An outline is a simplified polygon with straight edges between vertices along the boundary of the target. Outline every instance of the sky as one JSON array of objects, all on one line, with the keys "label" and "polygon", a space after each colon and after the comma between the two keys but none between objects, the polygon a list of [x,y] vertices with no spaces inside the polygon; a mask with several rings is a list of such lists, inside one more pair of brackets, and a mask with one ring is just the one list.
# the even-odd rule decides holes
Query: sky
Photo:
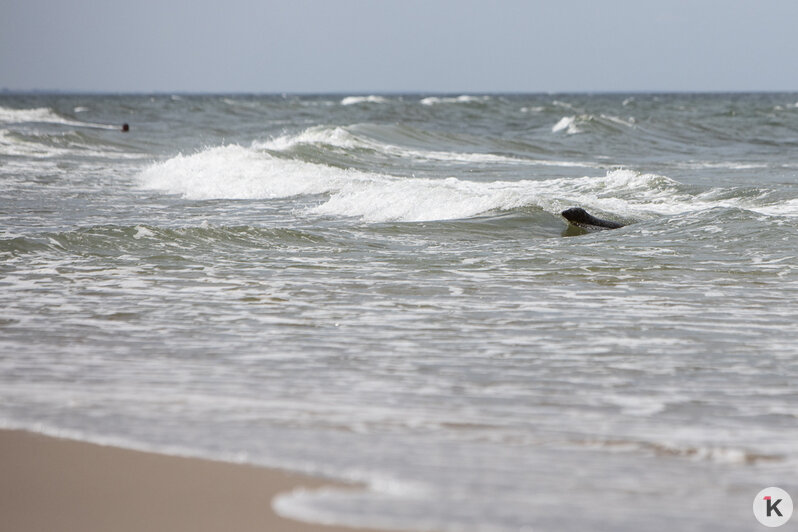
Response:
[{"label": "sky", "polygon": [[482,1],[460,0],[291,0],[278,2],[266,0],[0,0],[0,89],[111,92],[380,93],[403,92],[481,93],[486,92],[798,91],[798,0],[505,0]]}]

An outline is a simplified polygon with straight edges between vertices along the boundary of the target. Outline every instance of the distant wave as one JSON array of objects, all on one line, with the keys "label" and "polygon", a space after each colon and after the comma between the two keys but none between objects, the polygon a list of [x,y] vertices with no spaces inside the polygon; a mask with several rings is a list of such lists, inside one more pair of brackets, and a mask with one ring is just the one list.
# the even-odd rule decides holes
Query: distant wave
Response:
[{"label": "distant wave", "polygon": [[365,103],[387,103],[389,100],[385,97],[373,95],[367,96],[351,96],[343,98],[340,103],[345,106],[360,104]]},{"label": "distant wave", "polygon": [[576,134],[584,132],[585,126],[595,124],[606,129],[618,130],[620,125],[620,129],[629,128],[635,128],[635,122],[633,117],[625,120],[619,117],[605,114],[597,115],[584,114],[580,115],[563,116],[552,128],[552,132],[555,133],[563,131],[570,135]]},{"label": "distant wave", "polygon": [[15,109],[0,106],[0,123],[9,124],[34,123],[41,123],[60,124],[91,128],[110,129],[118,129],[118,126],[102,124],[91,123],[68,119],[61,116],[51,109],[46,108]]},{"label": "distant wave", "polygon": [[697,193],[691,188],[664,176],[640,173],[629,170],[612,170],[604,176],[539,180],[477,182],[455,178],[437,179],[399,177],[282,158],[253,148],[230,145],[208,149],[192,155],[180,155],[148,167],[138,175],[142,187],[180,195],[188,199],[272,199],[306,195],[327,194],[329,198],[307,212],[311,214],[360,218],[368,222],[445,220],[467,218],[492,211],[534,207],[556,214],[565,207],[578,205],[632,219],[642,219],[665,214],[674,214],[718,207],[732,207],[772,213],[797,215],[795,203],[769,202],[761,196],[727,190],[722,194],[715,189]]},{"label": "distant wave", "polygon": [[40,158],[46,158],[66,155],[70,151],[59,147],[47,146],[43,144],[33,142],[29,142],[19,138],[9,131],[4,129],[0,129],[0,154],[7,155]]},{"label": "distant wave", "polygon": [[576,117],[572,116],[568,116],[561,119],[552,128],[552,132],[557,132],[565,130],[569,134],[574,134],[579,133],[582,131],[575,126]]},{"label": "distant wave", "polygon": [[5,123],[9,124],[18,123],[47,123],[77,125],[81,125],[83,122],[69,120],[60,116],[50,109],[46,108],[14,109],[0,106],[0,123]]},{"label": "distant wave", "polygon": [[147,156],[140,154],[126,152],[118,146],[107,143],[103,143],[80,132],[70,131],[50,134],[41,132],[24,134],[6,129],[0,129],[0,155],[27,157],[42,159],[75,155],[103,158],[141,159]]},{"label": "distant wave", "polygon": [[489,96],[482,96],[463,95],[455,97],[426,97],[420,100],[419,104],[431,106],[429,105],[452,103],[466,103],[485,102],[491,99]]},{"label": "distant wave", "polygon": [[287,151],[302,145],[328,146],[352,150],[357,149],[372,150],[379,153],[396,157],[421,159],[426,160],[469,163],[488,162],[519,163],[520,159],[508,156],[485,153],[469,153],[419,149],[401,146],[397,144],[385,143],[345,127],[314,126],[294,135],[286,135],[275,138],[268,141],[255,143],[254,147],[275,151]]}]

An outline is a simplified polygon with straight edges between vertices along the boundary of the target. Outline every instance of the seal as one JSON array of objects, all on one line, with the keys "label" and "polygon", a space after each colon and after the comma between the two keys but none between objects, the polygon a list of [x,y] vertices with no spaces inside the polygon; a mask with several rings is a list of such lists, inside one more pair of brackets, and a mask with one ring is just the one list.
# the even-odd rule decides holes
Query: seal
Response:
[{"label": "seal", "polygon": [[578,207],[572,207],[561,212],[561,215],[571,224],[575,226],[588,231],[592,231],[612,229],[616,229],[625,226],[618,222],[603,219],[593,216],[583,209]]}]

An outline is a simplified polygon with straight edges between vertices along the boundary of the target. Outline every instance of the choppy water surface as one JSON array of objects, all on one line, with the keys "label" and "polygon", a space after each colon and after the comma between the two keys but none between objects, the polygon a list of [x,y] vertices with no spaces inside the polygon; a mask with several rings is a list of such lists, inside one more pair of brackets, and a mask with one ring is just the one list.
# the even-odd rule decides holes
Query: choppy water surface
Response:
[{"label": "choppy water surface", "polygon": [[[798,493],[798,94],[747,95],[61,96],[0,96],[0,424],[144,448],[285,467],[364,482],[368,492],[293,493],[276,501],[283,514],[343,524],[442,530],[751,530],[753,495],[770,484]],[[573,205],[630,224],[619,230],[583,234],[568,229],[557,213]]]}]

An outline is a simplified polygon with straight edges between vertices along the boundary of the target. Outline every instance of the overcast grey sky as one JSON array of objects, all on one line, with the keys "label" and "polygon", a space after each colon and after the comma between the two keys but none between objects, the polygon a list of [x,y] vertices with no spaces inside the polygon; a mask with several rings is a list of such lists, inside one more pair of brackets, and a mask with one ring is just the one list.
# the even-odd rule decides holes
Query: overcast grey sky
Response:
[{"label": "overcast grey sky", "polygon": [[383,92],[697,91],[798,90],[798,0],[676,0],[670,1],[622,0],[477,1],[395,0],[294,0],[279,2],[264,0],[0,0],[0,86],[15,90],[36,89],[107,91],[271,92]]}]

